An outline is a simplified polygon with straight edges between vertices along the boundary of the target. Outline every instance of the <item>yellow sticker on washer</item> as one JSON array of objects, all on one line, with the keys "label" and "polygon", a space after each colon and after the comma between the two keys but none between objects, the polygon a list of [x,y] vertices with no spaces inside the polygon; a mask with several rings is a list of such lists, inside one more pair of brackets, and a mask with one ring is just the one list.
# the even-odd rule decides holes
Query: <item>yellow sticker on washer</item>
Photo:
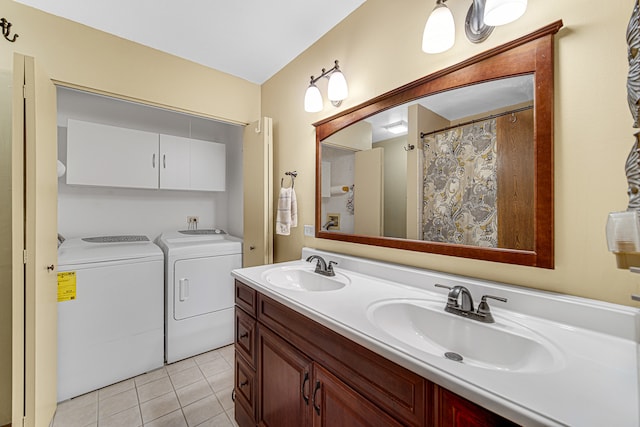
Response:
[{"label": "yellow sticker on washer", "polygon": [[76,299],[76,271],[70,272],[59,272],[57,276],[58,282],[58,302],[70,301]]}]

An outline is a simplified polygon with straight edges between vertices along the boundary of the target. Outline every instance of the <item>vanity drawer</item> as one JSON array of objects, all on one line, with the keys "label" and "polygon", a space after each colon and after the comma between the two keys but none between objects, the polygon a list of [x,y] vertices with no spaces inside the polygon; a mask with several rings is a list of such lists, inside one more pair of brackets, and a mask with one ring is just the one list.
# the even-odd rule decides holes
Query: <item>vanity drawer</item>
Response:
[{"label": "vanity drawer", "polygon": [[245,413],[253,420],[255,420],[255,410],[256,398],[255,393],[256,389],[255,385],[255,371],[247,365],[245,361],[236,353],[235,360],[235,387],[235,401],[236,407],[241,406]]},{"label": "vanity drawer", "polygon": [[247,314],[237,306],[235,308],[235,350],[243,356],[254,368],[256,363],[255,345],[256,333],[256,320]]},{"label": "vanity drawer", "polygon": [[235,279],[235,304],[240,307],[249,314],[255,318],[256,316],[257,298],[257,294],[255,290]]}]

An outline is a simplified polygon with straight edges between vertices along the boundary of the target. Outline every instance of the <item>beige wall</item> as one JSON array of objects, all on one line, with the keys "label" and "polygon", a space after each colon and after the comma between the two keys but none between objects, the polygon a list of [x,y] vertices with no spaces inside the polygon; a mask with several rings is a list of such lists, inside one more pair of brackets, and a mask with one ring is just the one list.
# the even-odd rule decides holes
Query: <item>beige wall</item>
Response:
[{"label": "beige wall", "polygon": [[[0,0],[1,15],[12,23],[12,34],[20,35],[15,43],[10,43],[0,37],[0,71],[12,70],[13,51],[35,57],[54,81],[159,105],[238,123],[247,123],[260,118],[260,86],[215,70],[103,33],[8,0]],[[0,373],[0,426],[11,422],[11,353],[11,309],[10,280],[0,280],[0,349]],[[0,262],[0,278],[5,278],[5,261],[10,263],[3,250]],[[7,218],[1,217],[0,229],[4,230]],[[0,201],[4,207],[6,199],[4,193],[0,193]]]},{"label": "beige wall", "polygon": [[[463,21],[470,2],[448,2],[457,22],[457,42],[452,50],[438,55],[427,55],[420,51],[420,40],[425,20],[434,4],[420,0],[405,0],[399,3],[385,0],[368,0],[364,5],[263,85],[262,100],[263,114],[273,117],[275,132],[274,179],[279,179],[285,170],[298,170],[296,188],[299,205],[299,224],[314,224],[315,152],[313,123],[389,90],[537,29],[559,19],[563,20],[565,26],[556,37],[555,160],[555,270],[547,270],[375,247],[304,237],[301,225],[289,236],[276,236],[276,261],[298,258],[303,245],[460,274],[630,305],[630,293],[640,293],[640,276],[616,268],[615,257],[607,251],[604,229],[608,212],[626,209],[627,202],[624,163],[633,142],[632,121],[626,103],[626,77],[627,69],[625,32],[634,2],[630,0],[608,2],[606,8],[596,1],[566,0],[561,2],[541,1],[529,2],[528,12],[517,22],[496,29],[487,41],[479,45],[469,44],[464,35]],[[327,104],[322,112],[313,114],[303,112],[303,99],[309,76],[331,65],[337,58],[349,84],[350,96],[338,110]],[[326,85],[320,82],[320,90],[326,97]]]},{"label": "beige wall", "polygon": [[1,15],[13,24],[12,32],[20,35],[14,44],[1,39],[0,60],[0,69],[12,69],[12,51],[35,57],[53,80],[105,92],[149,103],[157,104],[234,122],[247,123],[260,117],[260,86],[242,79],[176,57],[75,23],[8,0],[0,0]]}]

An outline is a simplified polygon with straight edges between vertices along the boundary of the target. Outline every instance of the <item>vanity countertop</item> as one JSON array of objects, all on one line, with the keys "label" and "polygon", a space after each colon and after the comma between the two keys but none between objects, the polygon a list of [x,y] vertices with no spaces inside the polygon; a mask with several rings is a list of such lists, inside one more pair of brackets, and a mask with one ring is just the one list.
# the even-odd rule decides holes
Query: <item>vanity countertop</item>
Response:
[{"label": "vanity countertop", "polygon": [[[302,260],[234,270],[231,275],[254,289],[396,363],[498,414],[525,426],[640,426],[640,310],[629,307],[513,286],[304,248]],[[477,303],[486,294],[508,298],[507,303],[489,300],[497,329],[515,322],[535,332],[553,350],[556,360],[544,369],[491,368],[455,361],[410,345],[376,326],[371,316],[372,308],[390,302],[428,301],[441,304],[443,313],[448,290],[435,287],[436,283],[448,286],[462,285],[468,288]],[[334,267],[338,278],[347,278],[347,285],[339,289],[320,292],[298,290],[274,285],[264,278],[275,269],[302,269],[312,272],[315,264],[304,261],[311,254],[339,263]],[[476,322],[469,319],[461,319],[465,322]]]}]

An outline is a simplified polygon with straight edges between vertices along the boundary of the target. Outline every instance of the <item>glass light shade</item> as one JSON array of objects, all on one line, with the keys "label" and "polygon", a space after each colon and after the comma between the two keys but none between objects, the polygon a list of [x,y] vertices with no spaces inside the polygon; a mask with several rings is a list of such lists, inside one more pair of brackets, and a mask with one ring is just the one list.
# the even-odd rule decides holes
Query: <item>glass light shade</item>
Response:
[{"label": "glass light shade", "polygon": [[408,126],[407,122],[403,121],[396,122],[385,126],[383,127],[389,132],[393,134],[399,134],[406,133],[408,130]]},{"label": "glass light shade", "polygon": [[426,23],[423,34],[422,49],[425,53],[440,53],[449,49],[454,45],[455,39],[455,26],[453,16],[451,12],[447,6],[443,4],[437,4],[430,15]]},{"label": "glass light shade", "polygon": [[527,6],[527,0],[487,0],[485,4],[484,13],[484,23],[490,26],[495,26],[504,25],[514,21],[519,18],[525,13]]},{"label": "glass light shade", "polygon": [[304,107],[306,112],[320,112],[323,108],[323,102],[322,97],[320,91],[315,84],[310,84],[306,91],[304,99]]},{"label": "glass light shade", "polygon": [[346,80],[343,74],[339,70],[335,70],[331,75],[329,79],[327,92],[327,96],[330,101],[340,101],[346,99],[348,95],[348,88]]}]

